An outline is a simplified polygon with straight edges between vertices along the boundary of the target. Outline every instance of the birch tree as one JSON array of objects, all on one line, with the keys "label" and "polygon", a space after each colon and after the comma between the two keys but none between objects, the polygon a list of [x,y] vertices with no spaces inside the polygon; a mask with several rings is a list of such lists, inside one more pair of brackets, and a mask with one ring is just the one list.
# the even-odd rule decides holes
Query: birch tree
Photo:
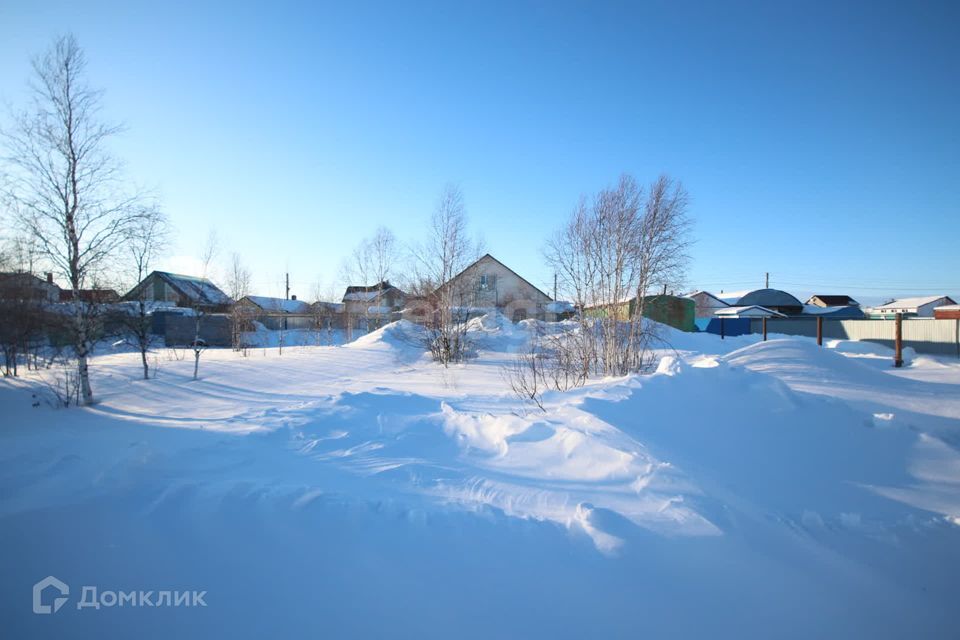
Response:
[{"label": "birch tree", "polygon": [[143,210],[140,196],[130,193],[123,182],[120,163],[107,150],[108,141],[121,130],[118,126],[104,122],[101,117],[102,92],[90,87],[85,78],[86,59],[75,38],[69,35],[57,39],[48,51],[33,61],[33,80],[30,85],[32,104],[28,109],[15,115],[12,129],[2,132],[9,176],[5,194],[25,232],[37,241],[39,253],[67,282],[72,298],[71,321],[72,346],[77,360],[81,402],[89,406],[94,400],[89,373],[89,361],[95,336],[94,321],[90,308],[81,301],[80,290],[105,272]]},{"label": "birch tree", "polygon": [[[156,207],[144,210],[131,231],[126,247],[131,265],[138,284],[150,273],[154,262],[168,246],[170,229],[166,216]],[[148,353],[153,345],[152,316],[147,300],[149,292],[147,287],[136,288],[137,298],[133,302],[135,306],[131,313],[124,312],[121,319],[128,334],[128,340],[140,353],[144,380],[149,379]]]},{"label": "birch tree", "polygon": [[623,375],[641,369],[649,358],[651,341],[656,337],[653,323],[644,322],[645,297],[655,289],[680,286],[689,258],[688,253],[690,224],[687,216],[688,196],[681,184],[663,175],[646,188],[629,175],[623,175],[614,188],[602,190],[591,199],[582,198],[568,221],[548,243],[546,255],[563,291],[580,309],[578,331],[553,345],[569,368],[576,369],[574,379],[581,381],[592,375]]},{"label": "birch tree", "polygon": [[424,325],[427,346],[435,360],[445,365],[462,360],[468,351],[466,341],[466,318],[464,308],[469,292],[451,280],[479,257],[480,243],[470,235],[463,195],[458,187],[449,184],[442,192],[429,223],[425,241],[413,250],[413,294],[425,304],[430,315]]}]

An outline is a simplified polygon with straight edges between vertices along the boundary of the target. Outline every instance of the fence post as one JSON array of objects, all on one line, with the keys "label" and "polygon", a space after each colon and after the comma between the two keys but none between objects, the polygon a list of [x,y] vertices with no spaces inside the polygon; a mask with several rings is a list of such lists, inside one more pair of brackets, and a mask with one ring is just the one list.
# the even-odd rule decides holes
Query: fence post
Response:
[{"label": "fence post", "polygon": [[894,366],[897,368],[902,367],[903,363],[902,356],[902,323],[903,313],[897,312],[895,318],[895,351]]},{"label": "fence post", "polygon": [[724,320],[725,320],[722,316],[720,319],[720,335],[721,339],[725,339],[725,327]]},{"label": "fence post", "polygon": [[762,325],[763,341],[767,341],[767,317],[764,316],[762,319]]},{"label": "fence post", "polygon": [[822,346],[823,338],[823,317],[818,315],[816,319],[817,327],[817,342],[818,346]]}]

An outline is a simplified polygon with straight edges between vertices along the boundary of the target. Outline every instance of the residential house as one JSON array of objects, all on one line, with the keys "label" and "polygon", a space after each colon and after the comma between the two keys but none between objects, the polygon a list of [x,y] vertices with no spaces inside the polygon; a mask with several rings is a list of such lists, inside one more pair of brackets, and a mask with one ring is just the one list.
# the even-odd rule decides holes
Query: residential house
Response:
[{"label": "residential house", "polygon": [[174,307],[199,309],[209,313],[227,312],[234,301],[213,283],[209,279],[154,270],[122,298],[126,300],[140,300],[142,295],[146,301]]},{"label": "residential house", "polygon": [[316,327],[316,320],[313,306],[306,302],[299,300],[294,296],[290,299],[249,295],[242,298],[235,303],[234,308],[245,310],[251,320],[261,323],[265,328],[273,330],[304,329],[310,329]]},{"label": "residential house", "polygon": [[0,274],[0,300],[9,299],[29,299],[37,302],[50,303],[57,303],[60,298],[60,288],[53,281],[52,273],[47,273],[45,280],[27,272],[5,272]]},{"label": "residential house", "polygon": [[855,300],[851,297],[847,295],[828,295],[814,294],[804,304],[808,306],[827,307],[846,307],[848,306],[859,307],[860,303]]},{"label": "residential house", "polygon": [[[103,289],[96,288],[92,289],[80,289],[78,292],[80,300],[85,303],[92,304],[111,304],[119,302],[121,298],[117,291],[110,289]],[[69,289],[61,289],[59,293],[59,302],[73,302],[73,291]]]},{"label": "residential house", "polygon": [[403,309],[407,297],[405,293],[387,280],[373,285],[353,285],[346,288],[342,301],[344,314],[347,321],[351,326],[355,323],[363,324],[369,319],[377,325],[389,320]]},{"label": "residential house", "polygon": [[481,257],[439,288],[452,290],[453,304],[469,314],[495,309],[499,311],[515,322],[528,318],[545,319],[548,312],[546,306],[553,301],[551,297],[488,253]]},{"label": "residential house", "polygon": [[890,319],[895,317],[898,312],[908,317],[934,318],[934,310],[938,307],[958,304],[948,296],[937,296],[913,297],[895,300],[880,306],[867,308],[865,312],[868,317],[875,319]]},{"label": "residential house", "polygon": [[707,291],[700,290],[686,295],[685,297],[693,300],[695,304],[695,310],[694,315],[696,319],[712,319],[716,310],[731,306],[730,304],[717,296]]}]

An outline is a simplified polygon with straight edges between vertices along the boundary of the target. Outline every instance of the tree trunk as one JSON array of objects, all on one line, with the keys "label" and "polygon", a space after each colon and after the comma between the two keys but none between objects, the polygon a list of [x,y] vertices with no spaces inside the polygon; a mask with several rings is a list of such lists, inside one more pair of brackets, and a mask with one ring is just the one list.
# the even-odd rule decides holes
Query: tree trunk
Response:
[{"label": "tree trunk", "polygon": [[149,369],[147,357],[147,352],[146,348],[141,347],[141,355],[143,368],[144,380],[149,380]]}]

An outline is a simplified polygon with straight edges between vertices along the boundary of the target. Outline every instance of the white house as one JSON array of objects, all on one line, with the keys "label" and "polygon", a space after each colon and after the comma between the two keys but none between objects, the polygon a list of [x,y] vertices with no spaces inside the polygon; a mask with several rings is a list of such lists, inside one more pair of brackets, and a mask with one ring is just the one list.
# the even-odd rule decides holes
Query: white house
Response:
[{"label": "white house", "polygon": [[864,310],[868,317],[878,319],[893,318],[898,313],[908,316],[926,318],[934,318],[934,309],[941,306],[958,304],[948,296],[928,296],[924,297],[915,297],[899,299],[883,305]]}]

